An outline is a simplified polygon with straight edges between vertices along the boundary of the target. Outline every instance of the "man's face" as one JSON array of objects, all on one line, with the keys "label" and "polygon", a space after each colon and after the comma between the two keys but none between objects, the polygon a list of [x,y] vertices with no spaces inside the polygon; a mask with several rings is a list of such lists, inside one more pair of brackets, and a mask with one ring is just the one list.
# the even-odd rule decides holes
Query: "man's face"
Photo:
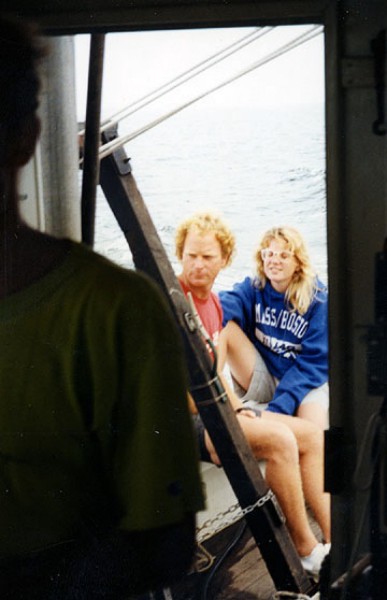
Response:
[{"label": "man's face", "polygon": [[210,232],[202,233],[193,227],[188,233],[185,241],[182,258],[182,277],[187,286],[199,297],[207,297],[211,290],[215,280],[219,272],[226,264],[226,260],[222,255],[220,243],[217,240],[214,232]]}]

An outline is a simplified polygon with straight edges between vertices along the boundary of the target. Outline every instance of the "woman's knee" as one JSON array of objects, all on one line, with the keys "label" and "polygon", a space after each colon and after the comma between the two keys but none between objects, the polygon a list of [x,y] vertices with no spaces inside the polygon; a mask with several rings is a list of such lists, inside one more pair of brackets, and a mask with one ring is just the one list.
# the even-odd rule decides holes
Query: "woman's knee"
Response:
[{"label": "woman's knee", "polygon": [[[285,425],[281,423],[271,423],[259,421],[259,427],[249,427],[249,432],[247,437],[254,454],[258,458],[262,458],[279,462],[297,463],[299,452],[296,438],[292,431]],[[253,420],[252,423],[257,425],[256,420]]]},{"label": "woman's knee", "polygon": [[273,437],[273,457],[278,460],[285,460],[286,462],[297,463],[299,462],[299,452],[297,440],[293,432],[287,426],[281,426],[278,431],[276,431]]},{"label": "woman's knee", "polygon": [[301,453],[315,447],[317,448],[321,448],[323,444],[323,438],[324,440],[323,432],[319,426],[308,420],[298,417],[290,417],[291,421],[290,426],[296,437],[299,449]]}]

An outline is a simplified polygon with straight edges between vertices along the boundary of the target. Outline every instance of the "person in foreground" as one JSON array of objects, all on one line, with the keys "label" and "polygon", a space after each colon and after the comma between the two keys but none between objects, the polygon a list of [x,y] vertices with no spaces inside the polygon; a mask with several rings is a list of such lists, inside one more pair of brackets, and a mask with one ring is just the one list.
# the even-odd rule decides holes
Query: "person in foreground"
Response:
[{"label": "person in foreground", "polygon": [[19,170],[32,157],[40,126],[37,116],[39,81],[36,68],[43,55],[40,39],[30,28],[0,19],[0,244],[0,385],[2,394],[0,406],[0,595],[2,599],[76,600],[121,599],[164,586],[181,577],[190,566],[195,547],[195,513],[203,507],[196,446],[186,399],[187,381],[179,338],[167,306],[154,285],[144,276],[119,268],[76,242],[57,239],[26,226],[19,217],[17,182]]},{"label": "person in foreground", "polygon": [[322,429],[327,428],[329,399],[328,378],[328,336],[327,291],[312,269],[304,241],[298,231],[290,227],[276,227],[267,231],[262,237],[255,255],[257,278],[247,277],[244,281],[235,285],[232,290],[219,293],[224,316],[223,324],[227,359],[233,379],[240,388],[243,402],[252,405],[259,403],[268,403],[268,410],[277,413],[295,415],[313,422]]},{"label": "person in foreground", "polygon": [[[231,390],[225,378],[219,375],[237,414],[237,418],[256,458],[267,460],[266,477],[268,484],[274,492],[286,517],[288,528],[305,569],[314,576],[318,575],[322,561],[330,549],[330,496],[323,492],[323,432],[316,426],[308,421],[267,411],[251,410],[245,407]],[[176,254],[183,268],[178,278],[186,295],[190,293],[202,323],[213,343],[219,350],[222,343],[222,310],[218,297],[212,290],[215,280],[221,269],[227,266],[232,259],[235,245],[234,237],[226,224],[218,216],[206,212],[193,215],[179,225],[176,232]],[[202,459],[220,464],[215,449],[199,415],[193,415]],[[309,525],[304,501],[310,506],[321,529],[325,544],[318,542]]]}]

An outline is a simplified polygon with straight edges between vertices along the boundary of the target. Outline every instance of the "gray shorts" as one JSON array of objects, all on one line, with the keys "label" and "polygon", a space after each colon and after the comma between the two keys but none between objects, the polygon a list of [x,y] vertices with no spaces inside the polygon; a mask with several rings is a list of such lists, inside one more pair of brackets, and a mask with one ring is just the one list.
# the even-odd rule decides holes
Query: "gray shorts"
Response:
[{"label": "gray shorts", "polygon": [[[248,391],[244,390],[233,378],[233,384],[236,395],[242,399],[243,403],[248,406],[255,407],[259,404],[261,408],[265,408],[271,400],[278,385],[279,380],[270,374],[264,361],[258,351],[256,351],[256,360],[253,374]],[[321,386],[310,391],[302,400],[303,405],[313,402],[318,404],[323,408],[328,410],[329,404],[329,386],[327,382]]]}]

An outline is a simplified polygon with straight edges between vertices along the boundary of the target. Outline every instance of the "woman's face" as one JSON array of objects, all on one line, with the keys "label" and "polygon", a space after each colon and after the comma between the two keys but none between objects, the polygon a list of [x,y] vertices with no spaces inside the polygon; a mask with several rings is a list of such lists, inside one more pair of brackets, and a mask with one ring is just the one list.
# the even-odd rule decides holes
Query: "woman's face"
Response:
[{"label": "woman's face", "polygon": [[263,262],[264,271],[265,275],[270,282],[273,288],[280,293],[284,293],[292,280],[294,274],[298,269],[298,264],[296,259],[292,252],[287,249],[286,244],[284,240],[272,240],[269,246],[261,250],[261,254]]}]

